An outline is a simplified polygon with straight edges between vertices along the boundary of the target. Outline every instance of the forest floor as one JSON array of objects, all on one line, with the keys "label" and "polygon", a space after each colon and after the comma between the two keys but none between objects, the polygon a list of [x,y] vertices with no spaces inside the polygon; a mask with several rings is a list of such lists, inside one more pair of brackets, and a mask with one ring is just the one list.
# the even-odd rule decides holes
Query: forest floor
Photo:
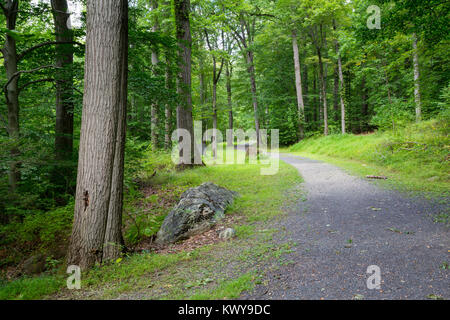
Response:
[{"label": "forest floor", "polygon": [[[240,298],[247,299],[445,299],[450,298],[449,260],[450,245],[447,198],[428,200],[417,194],[407,195],[391,189],[377,181],[372,181],[351,175],[331,164],[293,155],[282,154],[281,159],[296,168],[305,180],[306,198],[290,208],[288,217],[282,220],[276,228],[283,231],[274,236],[275,242],[283,243],[288,240],[296,244],[292,252],[284,256],[289,263],[279,269],[269,273],[256,288],[243,294]],[[368,289],[366,281],[371,274],[365,273],[370,265],[378,265],[381,272],[381,289]],[[436,223],[442,217],[447,217],[445,223]]]},{"label": "forest floor", "polygon": [[[281,162],[278,174],[270,176],[264,176],[260,174],[261,165],[251,164],[211,166],[176,172],[159,170],[158,174],[145,182],[140,193],[144,196],[126,204],[126,216],[133,216],[134,222],[141,223],[141,232],[157,230],[161,222],[160,216],[164,217],[174,204],[171,198],[177,198],[185,189],[210,181],[234,191],[240,195],[226,212],[226,218],[210,231],[167,248],[156,250],[145,241],[141,241],[128,254],[112,263],[96,267],[81,274],[81,290],[67,290],[66,285],[67,276],[64,264],[60,269],[32,277],[26,277],[0,284],[0,299],[229,299],[238,298],[241,292],[252,289],[263,275],[264,270],[274,270],[287,262],[281,255],[291,251],[294,244],[288,242],[273,242],[273,234],[281,231],[273,227],[279,219],[286,215],[285,207],[301,195],[300,184],[302,180],[295,168]],[[229,241],[218,240],[217,230],[224,227],[233,227],[236,231],[236,237]],[[165,205],[164,211],[158,205]],[[133,235],[133,231],[126,234]]]},{"label": "forest floor", "polygon": [[[450,250],[448,208],[448,188],[431,188],[438,193],[415,192],[406,194],[405,190],[421,191],[408,183],[406,189],[397,190],[405,175],[395,175],[385,167],[355,160],[327,158],[325,162],[304,158],[291,154],[282,154],[279,172],[271,177],[260,175],[261,165],[214,165],[181,172],[159,170],[157,175],[153,176],[153,170],[144,170],[151,178],[141,186],[138,198],[127,202],[125,212],[132,218],[126,220],[129,238],[134,236],[133,223],[140,223],[141,234],[156,232],[164,217],[185,189],[210,181],[241,194],[226,214],[226,219],[209,232],[162,250],[156,250],[144,240],[139,242],[130,253],[110,264],[93,268],[82,275],[82,290],[66,290],[66,275],[64,267],[35,277],[25,277],[0,285],[0,299],[437,299],[450,297],[448,275]],[[381,290],[369,290],[366,285],[368,265],[378,265],[381,271]],[[236,228],[236,238],[230,241],[220,241],[216,232],[223,227]],[[368,181],[362,177],[371,174],[390,174],[387,181]],[[350,170],[350,175],[330,162]]]}]

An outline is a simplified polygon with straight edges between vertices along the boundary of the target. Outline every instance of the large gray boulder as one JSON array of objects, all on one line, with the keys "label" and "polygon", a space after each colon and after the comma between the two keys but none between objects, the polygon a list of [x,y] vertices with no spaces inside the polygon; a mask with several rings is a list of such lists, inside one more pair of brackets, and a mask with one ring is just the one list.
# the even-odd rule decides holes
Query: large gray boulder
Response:
[{"label": "large gray boulder", "polygon": [[217,222],[224,217],[225,208],[233,203],[234,198],[239,194],[224,188],[210,182],[207,182],[197,187],[189,189],[182,194],[179,202],[167,216],[157,234],[156,243],[162,244],[173,243],[184,239],[207,230]]}]

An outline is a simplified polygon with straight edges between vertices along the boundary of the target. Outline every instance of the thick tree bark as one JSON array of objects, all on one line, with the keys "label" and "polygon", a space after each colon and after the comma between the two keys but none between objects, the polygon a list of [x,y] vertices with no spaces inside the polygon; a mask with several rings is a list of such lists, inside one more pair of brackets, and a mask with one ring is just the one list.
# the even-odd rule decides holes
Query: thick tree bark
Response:
[{"label": "thick tree bark", "polygon": [[[13,193],[17,192],[18,183],[21,177],[20,170],[20,163],[17,159],[20,154],[20,152],[17,146],[20,132],[19,119],[19,90],[18,86],[19,76],[15,76],[18,70],[17,66],[18,62],[16,43],[14,38],[7,33],[5,36],[5,42],[2,50],[6,75],[9,83],[5,91],[5,95],[8,113],[8,131],[9,137],[13,143],[13,146],[10,151],[11,159],[8,175],[9,181],[10,192]],[[8,0],[4,6],[4,13],[6,20],[6,28],[9,30],[15,30],[18,10],[18,0]]]},{"label": "thick tree bark", "polygon": [[416,110],[416,121],[420,121],[422,117],[421,113],[421,105],[420,84],[420,76],[419,59],[417,47],[417,36],[414,32],[412,37],[413,39],[412,45],[413,47],[413,54],[414,76],[414,94],[416,107],[415,112]]},{"label": "thick tree bark", "polygon": [[301,71],[299,55],[299,51],[297,41],[297,33],[293,29],[292,34],[293,51],[295,71],[296,87],[297,100],[298,114],[298,135],[300,140],[304,138],[304,123],[305,115],[304,117],[305,109],[303,98],[302,86]]},{"label": "thick tree bark", "polygon": [[118,125],[114,159],[114,165],[112,174],[111,189],[111,195],[108,214],[104,244],[102,261],[116,260],[122,253],[124,246],[124,241],[122,235],[123,188],[124,170],[124,160],[125,152],[127,119],[128,77],[128,2],[126,0],[122,2],[123,9],[121,35],[122,58],[121,83],[119,101]]},{"label": "thick tree bark", "polygon": [[52,9],[55,28],[56,42],[64,42],[67,44],[60,44],[56,46],[56,89],[56,115],[55,138],[55,156],[56,160],[70,160],[72,156],[73,146],[73,73],[72,69],[73,61],[73,43],[73,34],[70,28],[70,15],[68,8],[67,0],[51,0]]},{"label": "thick tree bark", "polygon": [[[230,61],[227,61],[226,66],[226,81],[227,95],[228,109],[229,107],[228,116],[229,119],[228,124],[228,129],[233,130],[233,114],[232,93],[231,81],[232,73],[232,66]],[[227,139],[227,146],[231,147],[232,145],[233,147],[233,143],[232,139]],[[227,138],[232,138],[231,136],[229,137],[227,135]]]},{"label": "thick tree bark", "polygon": [[[189,18],[190,12],[190,0],[174,0],[175,17],[176,27],[176,33],[179,49],[179,71],[177,79],[177,91],[180,99],[177,108],[177,128],[187,130],[191,137],[191,156],[190,163],[183,163],[182,151],[180,148],[180,160],[179,167],[187,166],[191,166],[194,164],[195,154],[199,152],[196,147],[193,130],[192,104],[191,87],[191,49],[192,43]],[[181,136],[177,138],[180,143],[182,140]]]},{"label": "thick tree bark", "polygon": [[85,83],[81,130],[74,220],[68,255],[68,264],[78,265],[84,270],[96,264],[114,258],[121,252],[121,227],[123,168],[123,153],[125,137],[125,124],[127,56],[127,0],[122,0],[118,2],[87,0],[87,31],[86,38]]}]

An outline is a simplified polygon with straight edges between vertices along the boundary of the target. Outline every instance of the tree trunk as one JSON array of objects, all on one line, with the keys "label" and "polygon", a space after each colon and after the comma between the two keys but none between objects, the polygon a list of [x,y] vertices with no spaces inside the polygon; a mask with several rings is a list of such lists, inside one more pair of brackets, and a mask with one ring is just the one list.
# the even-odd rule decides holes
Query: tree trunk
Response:
[{"label": "tree trunk", "polygon": [[[345,108],[344,99],[345,93],[345,89],[343,75],[342,66],[342,62],[340,54],[340,48],[338,40],[335,40],[335,50],[338,57],[338,63],[339,85],[340,98],[341,110],[341,129],[342,135],[346,133]],[[334,20],[333,21],[333,27],[336,32],[336,24]]]},{"label": "tree trunk", "polygon": [[[182,151],[180,148],[180,163],[178,164],[180,167],[187,166],[192,166],[194,163],[195,156],[198,152],[195,143],[193,128],[192,107],[191,84],[191,51],[192,41],[191,37],[189,16],[190,14],[190,0],[174,0],[175,17],[176,25],[176,33],[179,49],[179,71],[177,81],[177,91],[179,95],[179,103],[177,107],[177,128],[187,130],[191,137],[191,159],[190,163],[184,163],[182,159]],[[181,136],[179,136],[177,141],[181,142],[182,140]]]},{"label": "tree trunk", "polygon": [[256,80],[254,64],[254,60],[253,51],[249,50],[248,49],[246,53],[247,63],[247,70],[249,75],[251,87],[252,98],[252,102],[254,110],[254,113],[255,127],[257,143],[256,148],[258,154],[259,154],[260,138],[260,126],[258,110],[258,100],[257,95]]},{"label": "tree trunk", "polygon": [[[212,94],[212,110],[213,130],[212,153],[213,158],[216,158],[217,154],[217,138],[216,134],[217,128],[217,83],[215,79],[213,79]],[[213,74],[213,78],[217,77],[216,76],[216,62],[214,58]]]},{"label": "tree trunk", "polygon": [[[170,105],[167,101],[165,104],[165,131],[164,146],[166,150],[170,149],[171,147],[171,109]],[[171,78],[170,61],[168,57],[166,57],[166,62],[165,83],[165,87],[168,92],[171,90]]]},{"label": "tree trunk", "polygon": [[[151,110],[151,141],[153,149],[158,149],[158,125],[159,121],[158,116],[158,108],[157,101],[152,101]],[[151,56],[152,64],[154,67],[158,65],[159,61],[159,57],[158,53],[156,49],[154,49]],[[159,24],[157,16],[155,16],[155,21],[151,31],[156,32],[159,30]],[[151,6],[152,12],[158,8],[158,0],[151,0]]]},{"label": "tree trunk", "polygon": [[85,269],[103,261],[115,258],[120,253],[121,235],[121,225],[123,169],[123,152],[125,137],[125,124],[127,56],[127,0],[121,0],[116,2],[87,0],[87,21],[84,95],[75,204],[74,221],[68,255],[68,264],[77,265]]},{"label": "tree trunk", "polygon": [[413,48],[413,54],[414,76],[414,93],[416,108],[416,122],[420,121],[422,117],[421,112],[421,105],[420,84],[420,77],[419,60],[417,46],[417,37],[416,33],[413,33],[413,44],[412,42]]},{"label": "tree trunk", "polygon": [[299,51],[297,41],[297,35],[295,30],[293,30],[292,33],[293,52],[294,60],[295,71],[296,87],[297,100],[298,112],[298,135],[300,140],[304,138],[304,114],[305,110],[303,98],[302,86],[301,71],[299,55]]},{"label": "tree trunk", "polygon": [[326,80],[324,75],[324,71],[322,57],[320,48],[317,48],[317,52],[319,60],[319,75],[321,83],[321,91],[323,106],[323,110],[324,130],[324,135],[327,136],[328,134],[328,123],[327,108],[326,87]]},{"label": "tree trunk", "polygon": [[334,77],[333,82],[334,82],[333,101],[333,105],[334,121],[336,121],[336,123],[339,119],[338,110],[339,112],[339,81],[338,68],[336,64],[334,67],[334,72],[333,70]]},{"label": "tree trunk", "polygon": [[339,55],[338,60],[339,75],[340,91],[339,89],[340,93],[341,115],[341,130],[342,134],[346,134],[346,121],[345,119],[346,111],[344,102],[345,90],[343,75],[342,70],[342,64],[340,56]]},{"label": "tree trunk", "polygon": [[[231,80],[232,72],[232,66],[229,60],[226,63],[226,81],[227,95],[227,99],[229,111],[228,113],[229,117],[228,125],[228,129],[233,130],[233,115],[232,94]],[[227,146],[231,147],[233,146],[233,142],[231,139],[227,139]],[[232,138],[231,136],[229,137],[227,135],[227,138]]]},{"label": "tree trunk", "polygon": [[[6,77],[9,83],[5,91],[5,96],[8,112],[8,131],[9,137],[13,143],[10,151],[11,159],[8,172],[10,192],[13,193],[17,192],[18,183],[21,177],[20,170],[20,163],[17,159],[20,154],[18,147],[20,129],[19,124],[19,91],[18,86],[19,76],[13,77],[18,70],[17,65],[18,61],[16,45],[16,42],[14,38],[6,33],[4,46],[2,49]],[[4,13],[6,20],[6,28],[9,30],[15,30],[18,10],[18,0],[8,0],[4,6]]]},{"label": "tree trunk", "polygon": [[[309,91],[308,86],[308,70],[307,65],[305,62],[303,69],[303,73],[302,82],[304,86],[303,93],[304,106],[309,106],[309,102],[308,95]],[[305,122],[306,124],[309,120],[306,115],[306,111],[305,113]]]},{"label": "tree trunk", "polygon": [[318,115],[318,107],[320,110],[320,101],[318,104],[318,98],[317,81],[317,77],[316,66],[314,66],[313,73],[313,83],[314,101],[314,110],[313,108],[314,121],[316,124],[317,127],[318,125],[319,118]]},{"label": "tree trunk", "polygon": [[[73,61],[73,44],[60,44],[56,46],[56,116],[55,139],[55,156],[56,160],[70,160],[72,156],[73,146],[73,89],[73,73],[72,69]],[[52,9],[56,36],[56,41],[68,43],[73,41],[73,34],[70,28],[70,15],[68,8],[67,0],[51,0]]]},{"label": "tree trunk", "polygon": [[111,189],[111,195],[108,214],[102,261],[116,260],[121,254],[123,250],[124,242],[122,235],[123,188],[124,170],[124,161],[126,137],[126,128],[127,124],[126,120],[127,110],[128,80],[128,2],[125,0],[123,3],[123,10],[121,35],[122,58],[121,83],[119,101],[118,125],[114,159],[114,165],[112,174]]}]

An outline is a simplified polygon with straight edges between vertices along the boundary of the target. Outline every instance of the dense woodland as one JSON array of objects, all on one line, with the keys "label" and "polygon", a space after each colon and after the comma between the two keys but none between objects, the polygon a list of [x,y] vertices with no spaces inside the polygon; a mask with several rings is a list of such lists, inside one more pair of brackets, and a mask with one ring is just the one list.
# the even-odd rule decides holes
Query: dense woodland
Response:
[{"label": "dense woodland", "polygon": [[[162,155],[172,148],[172,131],[179,127],[193,133],[193,120],[203,120],[203,129],[280,129],[280,145],[290,145],[313,136],[339,134],[359,134],[382,130],[396,130],[423,120],[441,118],[448,122],[450,114],[449,2],[438,0],[194,0],[66,1],[0,0],[1,55],[0,80],[2,92],[0,100],[0,244],[5,246],[19,243],[24,252],[36,250],[36,241],[54,242],[61,225],[70,225],[75,214],[68,260],[85,268],[118,257],[123,248],[122,225],[123,194],[136,188],[135,173],[142,157],[149,154]],[[25,255],[8,253],[3,253],[2,265],[17,263]],[[375,11],[367,9],[372,5],[380,7],[380,27],[368,28],[376,23]],[[71,213],[55,218],[59,209]],[[50,225],[43,235],[37,226]],[[83,219],[86,210],[92,213],[89,219]]]}]

